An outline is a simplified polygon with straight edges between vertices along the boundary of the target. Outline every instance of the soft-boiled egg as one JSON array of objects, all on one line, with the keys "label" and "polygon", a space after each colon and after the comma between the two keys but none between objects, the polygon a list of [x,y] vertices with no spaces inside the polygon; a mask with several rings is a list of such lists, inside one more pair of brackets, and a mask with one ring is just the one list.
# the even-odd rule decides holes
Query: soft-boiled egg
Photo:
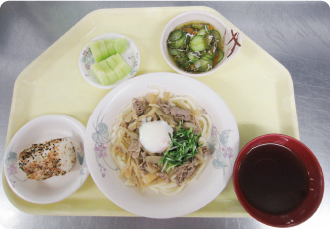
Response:
[{"label": "soft-boiled egg", "polygon": [[147,122],[143,123],[139,129],[139,139],[144,148],[151,153],[159,153],[163,152],[167,149],[171,142],[171,140],[169,136],[169,132],[172,137],[173,133],[173,128],[166,123],[168,122],[162,121],[153,121],[151,122]]}]

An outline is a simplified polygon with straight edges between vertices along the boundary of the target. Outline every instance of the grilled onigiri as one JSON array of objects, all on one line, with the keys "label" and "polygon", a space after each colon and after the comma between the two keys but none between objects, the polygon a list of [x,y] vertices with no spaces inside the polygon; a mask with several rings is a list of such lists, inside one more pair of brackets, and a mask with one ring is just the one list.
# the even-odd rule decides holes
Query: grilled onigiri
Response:
[{"label": "grilled onigiri", "polygon": [[18,161],[19,166],[27,175],[28,179],[40,180],[44,180],[54,176],[64,175],[71,170],[74,164],[76,159],[76,155],[75,150],[70,140],[66,138],[58,138],[60,139],[55,139],[38,144],[33,144],[31,147],[24,150],[19,154]]}]

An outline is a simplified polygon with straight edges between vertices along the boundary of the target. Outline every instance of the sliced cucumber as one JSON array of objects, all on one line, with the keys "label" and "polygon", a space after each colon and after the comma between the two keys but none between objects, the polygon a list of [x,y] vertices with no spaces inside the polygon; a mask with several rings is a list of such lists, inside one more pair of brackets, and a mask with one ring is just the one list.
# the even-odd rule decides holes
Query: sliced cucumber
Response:
[{"label": "sliced cucumber", "polygon": [[200,29],[197,34],[198,35],[204,36],[204,35],[208,34],[208,31],[205,29]]},{"label": "sliced cucumber", "polygon": [[183,34],[184,33],[180,30],[175,30],[171,32],[168,39],[171,41],[176,41],[180,39],[181,39],[181,38]]},{"label": "sliced cucumber", "polygon": [[221,36],[219,32],[215,30],[211,30],[210,33],[212,35],[216,42],[219,42],[221,40]]},{"label": "sliced cucumber", "polygon": [[102,59],[103,60],[109,57],[110,55],[108,53],[104,40],[97,40],[97,42],[99,49],[101,53]]},{"label": "sliced cucumber", "polygon": [[202,58],[203,56],[203,59],[209,60],[213,60],[216,54],[216,52],[208,52],[204,54],[203,54]]},{"label": "sliced cucumber", "polygon": [[173,42],[169,41],[168,43],[168,47],[170,48],[179,49],[177,48],[182,48],[184,44],[185,43],[178,42],[181,41],[182,40],[179,40],[179,41],[175,41]]},{"label": "sliced cucumber", "polygon": [[195,68],[200,72],[205,72],[209,70],[213,67],[213,62],[210,60],[206,60],[202,58],[202,59],[197,60],[194,64],[195,64]]},{"label": "sliced cucumber", "polygon": [[116,52],[120,54],[126,51],[127,49],[127,39],[125,38],[118,38],[114,40],[114,45]]},{"label": "sliced cucumber", "polygon": [[170,54],[174,56],[178,55],[180,55],[178,54],[182,52],[178,50],[180,49],[169,48],[168,50]]},{"label": "sliced cucumber", "polygon": [[201,23],[193,23],[190,25],[194,28],[195,28],[199,29],[204,28],[205,24]]},{"label": "sliced cucumber", "polygon": [[114,59],[116,63],[123,72],[124,72],[125,76],[129,74],[132,70],[132,67],[128,65],[128,64],[125,60],[121,55],[117,53],[118,54],[113,55],[113,59]]},{"label": "sliced cucumber", "polygon": [[91,51],[94,58],[95,62],[99,62],[102,61],[102,56],[100,50],[96,41],[90,41],[89,43],[89,47]]},{"label": "sliced cucumber", "polygon": [[197,61],[199,58],[199,54],[197,52],[189,51],[188,53],[187,51],[187,56],[190,60],[195,61]]},{"label": "sliced cucumber", "polygon": [[109,65],[113,71],[114,71],[118,78],[119,79],[121,79],[126,76],[125,74],[119,67],[113,58],[114,55],[109,57],[106,60],[106,61]]},{"label": "sliced cucumber", "polygon": [[175,57],[174,60],[181,65],[182,65],[189,61],[189,59],[185,56],[181,57]]},{"label": "sliced cucumber", "polygon": [[190,48],[194,51],[201,51],[206,49],[207,47],[205,43],[201,43],[197,45],[190,45]]},{"label": "sliced cucumber", "polygon": [[205,50],[207,46],[205,40],[203,36],[198,35],[194,37],[193,37],[190,43],[189,47],[194,51],[201,51]]},{"label": "sliced cucumber", "polygon": [[104,61],[99,62],[100,67],[103,69],[110,82],[110,84],[111,84],[115,83],[118,79],[118,78],[115,73],[110,67],[106,61],[107,60],[102,60]]},{"label": "sliced cucumber", "polygon": [[181,66],[186,69],[187,68],[191,65],[194,64],[194,61],[188,60],[190,61],[188,61]]},{"label": "sliced cucumber", "polygon": [[95,64],[91,65],[90,71],[97,79],[102,85],[107,85],[111,84],[109,79],[106,75],[105,71],[103,70],[99,64],[100,63],[93,63]]},{"label": "sliced cucumber", "polygon": [[216,63],[219,63],[224,57],[224,52],[220,49],[219,48],[217,52],[218,58],[216,61]]},{"label": "sliced cucumber", "polygon": [[104,39],[104,42],[107,48],[107,49],[109,56],[113,55],[117,53],[115,49],[113,40],[109,38],[110,39]]},{"label": "sliced cucumber", "polygon": [[201,43],[205,43],[204,37],[199,35],[198,35],[194,37],[193,37],[191,41],[190,45],[197,45]]},{"label": "sliced cucumber", "polygon": [[176,49],[180,48],[184,48],[185,44],[186,38],[185,34],[181,37],[182,38],[176,41],[170,41],[168,42],[168,46],[171,48],[176,48]]}]

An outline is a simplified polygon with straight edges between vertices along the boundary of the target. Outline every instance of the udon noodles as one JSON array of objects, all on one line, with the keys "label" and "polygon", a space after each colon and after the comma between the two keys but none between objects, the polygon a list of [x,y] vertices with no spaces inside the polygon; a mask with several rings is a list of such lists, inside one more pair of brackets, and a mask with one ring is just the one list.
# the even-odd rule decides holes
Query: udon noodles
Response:
[{"label": "udon noodles", "polygon": [[[120,169],[120,177],[124,179],[126,185],[139,187],[141,189],[149,189],[157,193],[161,193],[165,195],[173,195],[178,193],[190,182],[196,178],[203,168],[205,164],[207,155],[211,154],[211,150],[206,146],[206,142],[210,136],[212,125],[210,116],[197,103],[191,96],[185,95],[175,95],[169,92],[165,92],[164,89],[157,86],[148,86],[156,91],[134,99],[117,115],[111,136],[111,154],[115,162]],[[199,135],[199,140],[200,145],[197,149],[197,153],[182,165],[171,168],[168,172],[160,162],[161,158],[164,156],[164,152],[152,153],[145,149],[139,140],[139,129],[145,122],[164,121],[173,129],[174,133],[180,128],[192,130],[196,136]],[[174,113],[179,112],[180,114]]]}]

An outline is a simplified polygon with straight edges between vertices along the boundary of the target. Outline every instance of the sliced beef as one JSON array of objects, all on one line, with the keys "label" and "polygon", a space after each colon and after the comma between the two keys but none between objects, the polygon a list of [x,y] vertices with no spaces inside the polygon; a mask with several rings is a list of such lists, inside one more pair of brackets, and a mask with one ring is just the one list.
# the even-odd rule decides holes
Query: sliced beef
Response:
[{"label": "sliced beef", "polygon": [[177,118],[183,119],[185,121],[191,121],[192,118],[189,110],[186,110],[181,108],[175,107],[171,107],[170,111],[171,115],[172,115]]},{"label": "sliced beef", "polygon": [[160,169],[157,164],[149,163],[144,161],[139,165],[138,169],[142,172],[143,175],[147,175],[149,173],[155,173],[161,170]]},{"label": "sliced beef", "polygon": [[165,114],[169,115],[170,113],[171,106],[170,105],[167,101],[167,103],[162,103],[161,100],[158,104],[162,109],[163,110]]},{"label": "sliced beef", "polygon": [[160,177],[168,183],[171,181],[169,177],[166,173],[156,173],[156,175]]},{"label": "sliced beef", "polygon": [[191,163],[186,163],[180,166],[179,166],[176,172],[176,177],[177,185],[180,186],[186,180],[194,173],[195,169],[194,165]]},{"label": "sliced beef", "polygon": [[134,139],[128,149],[128,152],[131,153],[132,157],[133,158],[135,159],[139,157],[141,150],[142,145],[141,144],[139,141],[135,140]]},{"label": "sliced beef", "polygon": [[138,100],[134,100],[133,105],[133,109],[135,109],[136,113],[138,116],[143,114],[146,108],[146,104],[143,102]]},{"label": "sliced beef", "polygon": [[201,154],[204,158],[205,157],[211,154],[212,152],[210,148],[206,146],[201,146],[199,147],[200,149]]},{"label": "sliced beef", "polygon": [[196,125],[196,129],[195,127],[194,132],[195,135],[199,135],[201,133],[202,129],[202,127],[201,127],[199,122],[196,117],[193,117],[194,124]]},{"label": "sliced beef", "polygon": [[171,106],[168,102],[166,103],[162,103],[161,101],[157,104],[161,107],[165,114],[170,114],[177,118],[182,119],[185,121],[191,121],[192,117],[190,112],[191,111],[187,110],[177,107]]},{"label": "sliced beef", "polygon": [[139,159],[140,159],[144,161],[145,161],[146,157],[147,157],[147,153],[146,152],[142,150],[143,151],[139,154],[141,155]]},{"label": "sliced beef", "polygon": [[146,166],[147,168],[147,163],[146,162],[142,162],[139,166],[138,168],[142,173],[143,175],[147,175],[148,173],[147,169]]}]

